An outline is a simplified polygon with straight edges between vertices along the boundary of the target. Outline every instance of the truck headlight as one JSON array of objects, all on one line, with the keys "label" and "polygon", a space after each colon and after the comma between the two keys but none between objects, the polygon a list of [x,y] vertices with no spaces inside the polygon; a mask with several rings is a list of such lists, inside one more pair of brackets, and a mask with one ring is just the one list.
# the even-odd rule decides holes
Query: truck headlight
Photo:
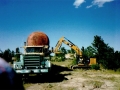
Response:
[{"label": "truck headlight", "polygon": [[18,69],[18,65],[16,65],[15,68]]},{"label": "truck headlight", "polygon": [[23,65],[22,64],[20,68],[23,69]]},{"label": "truck headlight", "polygon": [[27,67],[24,68],[27,69]]},{"label": "truck headlight", "polygon": [[15,69],[23,69],[23,65],[15,65]]},{"label": "truck headlight", "polygon": [[40,67],[36,66],[36,70],[37,69]]}]

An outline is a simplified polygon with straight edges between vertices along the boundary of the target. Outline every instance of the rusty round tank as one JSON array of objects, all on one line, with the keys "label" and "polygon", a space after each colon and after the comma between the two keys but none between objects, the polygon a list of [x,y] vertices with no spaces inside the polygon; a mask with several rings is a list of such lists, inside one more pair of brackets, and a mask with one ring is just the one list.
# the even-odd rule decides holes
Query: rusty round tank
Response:
[{"label": "rusty round tank", "polygon": [[30,46],[37,45],[35,46],[40,45],[49,45],[49,39],[47,35],[45,33],[41,32],[34,32],[30,34],[27,39],[27,45]]}]

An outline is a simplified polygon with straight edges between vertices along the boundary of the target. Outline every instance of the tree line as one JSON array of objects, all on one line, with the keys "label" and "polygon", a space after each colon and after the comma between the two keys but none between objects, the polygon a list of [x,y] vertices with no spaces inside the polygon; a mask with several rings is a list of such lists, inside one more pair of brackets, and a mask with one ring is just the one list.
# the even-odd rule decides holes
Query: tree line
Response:
[{"label": "tree line", "polygon": [[14,58],[19,59],[20,57],[20,51],[18,47],[17,47],[15,51],[9,49],[9,48],[4,51],[0,50],[0,57],[1,57],[7,61],[8,62],[12,62],[12,57],[16,57]]},{"label": "tree line", "polygon": [[[87,47],[84,51],[83,50],[84,56],[86,52],[88,56],[91,57],[96,57],[97,59],[97,63],[102,65],[103,67],[103,68],[116,70],[116,69],[120,68],[120,51],[115,51],[113,47],[111,47],[106,43],[104,41],[101,37],[102,36],[96,36],[98,35],[94,36],[94,39],[91,46]],[[91,54],[92,51],[93,54]]]},{"label": "tree line", "polygon": [[[86,47],[87,48],[82,47],[81,50],[83,54],[83,57],[86,58],[96,58],[98,64],[102,66],[102,67],[106,69],[110,69],[117,70],[119,67],[120,69],[120,51],[115,51],[113,47],[111,47],[106,43],[104,41],[101,37],[101,36],[96,35],[95,37],[94,35],[94,39],[90,46]],[[12,61],[12,57],[14,57],[19,58],[20,54],[19,55],[20,51],[18,47],[16,49],[16,51],[15,51],[8,49],[4,51],[1,51],[0,49],[0,57],[4,58],[7,62],[11,62]],[[62,46],[61,50],[64,54],[69,53],[75,53],[75,51],[71,49],[72,50],[67,50],[63,47]]]}]

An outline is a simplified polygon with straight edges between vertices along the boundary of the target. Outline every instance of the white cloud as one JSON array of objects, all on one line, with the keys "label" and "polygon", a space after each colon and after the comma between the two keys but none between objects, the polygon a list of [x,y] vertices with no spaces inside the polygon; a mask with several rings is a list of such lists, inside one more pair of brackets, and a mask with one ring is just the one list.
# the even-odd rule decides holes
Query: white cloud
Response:
[{"label": "white cloud", "polygon": [[90,5],[85,8],[90,8],[94,5]]},{"label": "white cloud", "polygon": [[74,8],[78,8],[81,4],[85,2],[85,0],[75,0],[74,4],[72,4],[76,7]]},{"label": "white cloud", "polygon": [[113,0],[93,0],[91,5],[90,5],[85,8],[90,8],[95,5],[97,5],[99,7],[103,7],[103,6],[105,3],[115,1]]}]

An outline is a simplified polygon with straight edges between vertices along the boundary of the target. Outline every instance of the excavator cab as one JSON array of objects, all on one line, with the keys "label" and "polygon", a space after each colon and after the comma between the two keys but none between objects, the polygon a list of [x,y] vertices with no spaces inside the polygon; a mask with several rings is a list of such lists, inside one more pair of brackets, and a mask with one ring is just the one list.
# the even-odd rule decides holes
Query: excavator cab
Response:
[{"label": "excavator cab", "polygon": [[90,62],[90,59],[88,57],[87,59],[83,57],[80,57],[79,54],[76,58],[78,66],[79,65],[83,65],[88,66]]}]

